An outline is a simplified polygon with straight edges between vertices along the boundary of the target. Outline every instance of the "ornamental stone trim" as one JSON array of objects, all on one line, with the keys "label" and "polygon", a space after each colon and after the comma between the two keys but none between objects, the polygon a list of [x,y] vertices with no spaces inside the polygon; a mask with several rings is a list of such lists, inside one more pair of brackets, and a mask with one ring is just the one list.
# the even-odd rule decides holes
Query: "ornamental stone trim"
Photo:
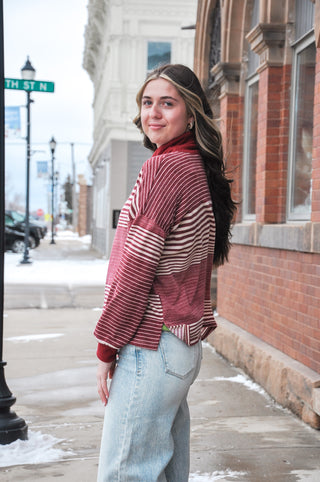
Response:
[{"label": "ornamental stone trim", "polygon": [[289,250],[312,253],[320,253],[320,223],[309,222],[303,223],[273,224],[263,224],[254,222],[248,223],[236,223],[232,229],[232,243],[269,248]]},{"label": "ornamental stone trim", "polygon": [[285,46],[286,32],[286,25],[284,24],[270,23],[272,24],[259,24],[246,35],[246,38],[251,45],[251,49],[260,56],[260,66],[258,72],[269,66],[282,66],[284,57],[283,52]]}]

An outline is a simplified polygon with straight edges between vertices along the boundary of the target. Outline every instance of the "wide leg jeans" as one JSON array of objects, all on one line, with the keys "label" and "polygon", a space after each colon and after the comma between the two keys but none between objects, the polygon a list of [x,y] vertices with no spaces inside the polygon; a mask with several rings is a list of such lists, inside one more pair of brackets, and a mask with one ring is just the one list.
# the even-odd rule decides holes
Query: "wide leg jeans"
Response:
[{"label": "wide leg jeans", "polygon": [[106,407],[99,462],[98,482],[187,482],[189,474],[189,459],[190,419],[187,398],[189,388],[199,373],[202,355],[201,341],[191,348],[169,332],[162,332],[160,343],[157,352],[127,344],[120,352],[118,364],[111,385],[109,401]]}]

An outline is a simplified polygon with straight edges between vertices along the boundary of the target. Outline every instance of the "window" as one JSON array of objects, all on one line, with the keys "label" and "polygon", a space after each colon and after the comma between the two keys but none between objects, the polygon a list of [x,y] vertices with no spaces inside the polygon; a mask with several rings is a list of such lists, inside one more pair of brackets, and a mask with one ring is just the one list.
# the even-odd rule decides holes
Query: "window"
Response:
[{"label": "window", "polygon": [[[256,210],[255,206],[256,202],[256,171],[257,149],[258,109],[259,79],[256,71],[259,66],[260,57],[249,47],[248,54],[247,79],[246,83],[245,100],[245,104],[244,145],[243,181],[243,220],[254,221]],[[250,28],[255,28],[259,22],[259,15],[260,9],[259,4],[259,0],[254,0]]]},{"label": "window", "polygon": [[249,220],[255,218],[256,184],[256,168],[257,146],[258,95],[259,85],[258,79],[256,76],[247,82],[245,101],[245,127],[244,150],[244,161],[243,184],[243,191],[244,195],[243,204],[243,218]]},{"label": "window", "polygon": [[315,79],[316,50],[313,33],[306,38],[298,43],[294,48],[292,84],[292,93],[291,106],[289,158],[288,189],[288,220],[306,220],[310,219],[311,213],[311,198],[312,186],[311,182],[312,166],[313,122],[314,89]]},{"label": "window", "polygon": [[148,72],[161,65],[171,62],[171,42],[153,42],[149,41],[148,44],[148,49],[147,68]]}]

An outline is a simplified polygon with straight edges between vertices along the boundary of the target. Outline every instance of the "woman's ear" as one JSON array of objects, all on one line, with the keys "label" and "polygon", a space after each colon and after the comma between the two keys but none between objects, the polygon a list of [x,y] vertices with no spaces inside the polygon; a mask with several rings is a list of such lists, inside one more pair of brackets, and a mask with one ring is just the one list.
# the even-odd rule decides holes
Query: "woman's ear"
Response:
[{"label": "woman's ear", "polygon": [[191,115],[188,119],[187,130],[192,130],[192,129],[194,125],[194,117],[192,116]]}]

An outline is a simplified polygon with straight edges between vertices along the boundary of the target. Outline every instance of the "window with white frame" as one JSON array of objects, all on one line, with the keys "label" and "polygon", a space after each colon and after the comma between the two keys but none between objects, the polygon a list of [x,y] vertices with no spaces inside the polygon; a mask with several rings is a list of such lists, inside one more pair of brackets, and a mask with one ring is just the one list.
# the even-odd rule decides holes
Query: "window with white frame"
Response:
[{"label": "window with white frame", "polygon": [[171,42],[153,41],[148,41],[147,64],[147,71],[149,72],[158,66],[166,64],[171,62]]},{"label": "window with white frame", "polygon": [[313,117],[314,93],[315,78],[316,50],[314,36],[313,32],[294,44],[293,64],[292,69],[292,92],[290,116],[289,166],[288,177],[288,189],[287,216],[288,220],[309,220],[311,215],[312,173]]}]

